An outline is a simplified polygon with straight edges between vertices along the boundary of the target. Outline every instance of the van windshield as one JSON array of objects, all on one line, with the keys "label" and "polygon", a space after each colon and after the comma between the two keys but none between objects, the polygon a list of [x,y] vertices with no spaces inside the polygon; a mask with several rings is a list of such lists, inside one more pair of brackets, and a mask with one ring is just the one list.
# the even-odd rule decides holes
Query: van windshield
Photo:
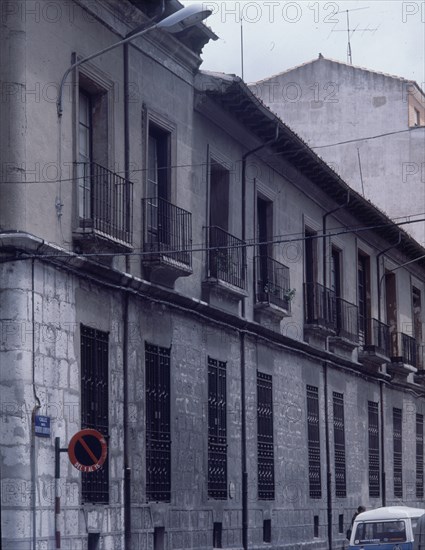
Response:
[{"label": "van windshield", "polygon": [[354,544],[375,544],[385,542],[393,543],[406,541],[405,521],[386,521],[384,522],[363,522],[358,524],[356,528],[354,540]]}]

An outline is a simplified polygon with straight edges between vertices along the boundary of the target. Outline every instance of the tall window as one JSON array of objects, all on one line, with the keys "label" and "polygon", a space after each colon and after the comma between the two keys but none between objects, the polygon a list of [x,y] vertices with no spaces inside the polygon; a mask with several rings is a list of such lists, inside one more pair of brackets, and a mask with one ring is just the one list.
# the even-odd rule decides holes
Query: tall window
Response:
[{"label": "tall window", "polygon": [[226,389],[226,363],[212,358],[208,356],[208,497],[216,499],[227,499],[227,415],[226,410],[227,406]]},{"label": "tall window", "polygon": [[403,498],[403,487],[402,464],[402,410],[397,408],[393,408],[393,467],[394,471],[393,475],[394,479],[394,497],[399,498]]},{"label": "tall window", "polygon": [[92,100],[90,95],[81,89],[79,92],[79,128],[78,145],[79,149],[78,154],[78,163],[79,207],[79,214],[80,218],[86,219],[91,217],[91,170],[90,165],[92,161]]},{"label": "tall window", "polygon": [[412,293],[413,321],[413,335],[415,340],[416,348],[416,353],[417,367],[424,369],[423,354],[423,349],[422,340],[423,336],[422,327],[421,297],[421,291],[413,286]]},{"label": "tall window", "polygon": [[[108,95],[106,90],[98,87],[82,74],[79,75],[81,86],[78,93],[78,132],[77,139],[78,149],[77,166],[79,213],[80,219],[88,219],[92,217],[94,208],[101,207],[96,202],[93,186],[97,182],[99,166],[106,170],[108,163]],[[97,171],[94,163],[96,163]]]},{"label": "tall window", "polygon": [[416,415],[416,495],[417,499],[422,500],[424,496],[424,428],[423,415],[418,413]]},{"label": "tall window", "polygon": [[171,447],[170,424],[170,348],[165,348],[145,343],[145,365],[146,377],[145,381],[146,415],[146,495],[148,501],[162,501],[169,502],[171,498]]},{"label": "tall window", "polygon": [[274,451],[273,428],[273,399],[272,376],[257,371],[257,447],[258,469],[258,499],[273,500],[275,496],[274,477]]},{"label": "tall window", "polygon": [[229,196],[230,174],[229,170],[214,161],[211,161],[210,174],[210,210],[209,214],[210,218],[210,226],[219,228],[224,231],[229,231]]},{"label": "tall window", "polygon": [[[108,369],[108,350],[109,334],[104,332],[82,325],[80,325],[81,345],[81,427],[94,429],[100,432],[108,442],[109,432],[109,422]],[[94,473],[82,473],[82,501],[89,503],[109,503],[109,471],[108,458],[102,468]]]},{"label": "tall window", "polygon": [[372,498],[380,498],[380,459],[379,436],[379,426],[378,403],[369,401],[368,404],[368,470],[369,486],[369,496]]},{"label": "tall window", "polygon": [[319,313],[321,308],[316,306],[316,295],[317,291],[316,287],[317,277],[317,244],[316,233],[305,227],[305,239],[304,243],[305,255],[304,259],[305,265],[305,322],[308,323],[315,322]]},{"label": "tall window", "polygon": [[148,238],[150,243],[166,242],[166,236],[170,233],[167,226],[169,222],[168,216],[164,215],[167,210],[167,205],[162,201],[169,201],[170,193],[170,167],[171,157],[170,150],[171,142],[169,133],[152,124],[149,125],[148,148],[148,163],[147,196],[148,201],[147,218]]},{"label": "tall window", "polygon": [[309,497],[317,499],[322,497],[321,486],[321,468],[320,445],[319,405],[318,388],[313,386],[307,385],[307,421],[308,443],[309,477]]},{"label": "tall window", "polygon": [[370,257],[359,252],[358,257],[358,304],[359,326],[359,343],[362,345],[370,343],[370,331],[369,327],[370,319]]},{"label": "tall window", "polygon": [[334,439],[335,467],[335,488],[337,497],[346,497],[346,463],[345,440],[344,404],[343,394],[333,392],[333,417]]},{"label": "tall window", "polygon": [[391,272],[386,272],[385,277],[385,287],[386,309],[387,324],[389,324],[392,341],[392,356],[397,356],[401,355],[402,351],[398,346],[397,333],[397,305],[396,282],[396,274]]}]

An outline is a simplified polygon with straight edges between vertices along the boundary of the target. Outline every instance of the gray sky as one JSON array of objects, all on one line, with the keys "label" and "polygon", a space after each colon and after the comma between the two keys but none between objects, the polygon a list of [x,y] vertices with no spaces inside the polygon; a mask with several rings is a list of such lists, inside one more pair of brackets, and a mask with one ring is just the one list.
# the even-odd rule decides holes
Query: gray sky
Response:
[{"label": "gray sky", "polygon": [[[204,49],[202,69],[241,75],[240,17],[243,16],[244,54],[244,80],[250,82],[272,75],[315,58],[321,53],[326,57],[347,62],[347,21],[346,10],[354,10],[349,12],[351,35],[352,64],[416,80],[424,89],[425,77],[425,1],[377,0],[358,0],[320,1],[308,0],[290,1],[280,0],[232,1],[212,0],[200,2],[210,7],[214,12],[205,23],[220,37],[218,41],[209,43]],[[194,0],[182,0],[182,4],[189,4]],[[367,31],[361,29],[377,29]]]}]

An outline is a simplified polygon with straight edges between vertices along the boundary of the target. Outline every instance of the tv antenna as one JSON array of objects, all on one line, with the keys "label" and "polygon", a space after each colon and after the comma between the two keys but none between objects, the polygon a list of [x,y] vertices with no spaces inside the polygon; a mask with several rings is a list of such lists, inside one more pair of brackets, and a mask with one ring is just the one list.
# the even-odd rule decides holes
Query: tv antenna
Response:
[{"label": "tv antenna", "polygon": [[356,26],[354,29],[350,29],[350,25],[349,12],[362,10],[370,8],[366,6],[367,7],[354,8],[352,9],[342,10],[336,13],[341,13],[345,12],[347,21],[347,29],[334,29],[330,32],[347,32],[347,36],[348,40],[347,45],[347,64],[353,65],[352,60],[351,38],[355,31],[366,32],[375,32],[378,28],[370,29],[371,28],[360,29]]}]

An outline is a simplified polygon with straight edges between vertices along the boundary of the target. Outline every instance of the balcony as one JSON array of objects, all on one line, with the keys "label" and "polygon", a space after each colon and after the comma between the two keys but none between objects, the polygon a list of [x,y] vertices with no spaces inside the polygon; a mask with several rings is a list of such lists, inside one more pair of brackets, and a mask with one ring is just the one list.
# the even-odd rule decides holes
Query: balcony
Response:
[{"label": "balcony", "polygon": [[391,363],[388,364],[387,369],[390,374],[405,376],[417,372],[417,357],[416,355],[417,351],[416,340],[412,337],[403,333],[397,332],[391,332]]},{"label": "balcony", "polygon": [[273,259],[267,256],[257,256],[255,259],[255,306],[257,310],[264,309],[268,310],[278,317],[282,318],[291,315],[291,302],[288,294],[290,291],[290,273],[288,267]]},{"label": "balcony", "polygon": [[337,316],[336,297],[335,292],[318,283],[304,283],[304,293],[305,325],[313,330],[329,334],[336,334],[337,324]]},{"label": "balcony", "polygon": [[110,247],[120,246],[126,248],[132,248],[132,230],[133,184],[115,173],[95,163],[76,163],[76,172],[78,180],[79,198],[79,225],[73,236],[77,246],[85,251],[92,250],[93,245],[97,245],[101,242]]},{"label": "balcony", "polygon": [[246,249],[244,241],[241,240],[217,226],[206,227],[207,265],[207,277],[203,284],[204,298],[210,303],[219,307],[226,309],[236,310],[241,299],[247,295],[246,288]]},{"label": "balcony", "polygon": [[389,327],[387,324],[383,323],[376,319],[373,318],[366,320],[366,329],[365,333],[366,339],[365,343],[359,351],[359,361],[371,367],[380,367],[381,365],[390,361],[391,351],[391,341]]},{"label": "balcony", "polygon": [[329,350],[332,352],[342,352],[351,354],[352,350],[358,345],[359,339],[359,321],[358,306],[340,297],[337,297],[334,291],[318,283],[304,283],[305,313],[305,324],[304,329],[308,342],[316,340],[316,344],[320,345],[320,341],[329,336]]},{"label": "balcony", "polygon": [[184,210],[161,198],[147,198],[142,200],[143,230],[142,240],[143,246],[142,266],[145,274],[150,281],[169,287],[173,287],[176,279],[183,276],[188,276],[192,274],[192,236],[191,213]]},{"label": "balcony", "polygon": [[215,226],[206,228],[208,237],[207,241],[208,255],[208,271],[209,277],[223,282],[239,289],[246,290],[245,265],[245,243],[241,240],[237,238],[218,227]]},{"label": "balcony", "polygon": [[359,323],[358,306],[357,306],[339,297],[336,300],[336,334],[341,338],[353,343],[358,344],[359,340]]}]

